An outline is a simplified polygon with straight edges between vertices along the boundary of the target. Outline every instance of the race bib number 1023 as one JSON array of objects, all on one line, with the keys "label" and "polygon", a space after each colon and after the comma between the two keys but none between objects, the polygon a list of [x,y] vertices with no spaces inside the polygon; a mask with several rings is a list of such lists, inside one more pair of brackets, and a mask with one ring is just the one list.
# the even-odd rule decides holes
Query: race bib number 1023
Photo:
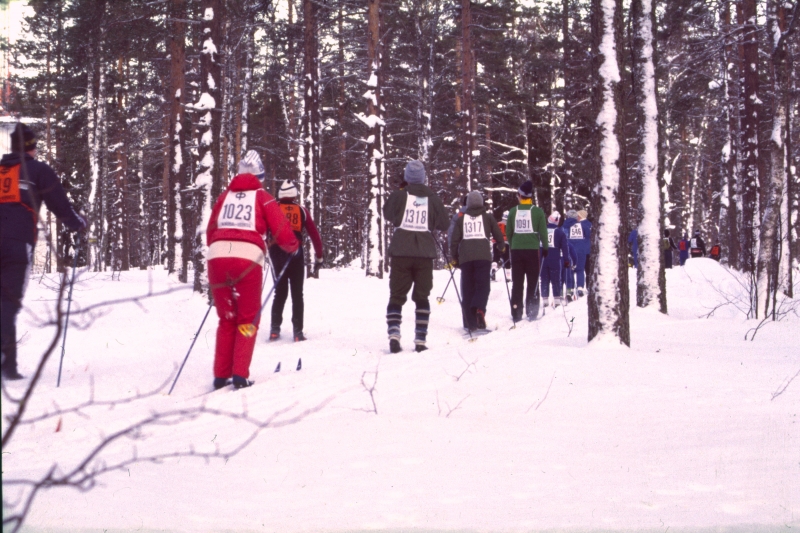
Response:
[{"label": "race bib number 1023", "polygon": [[256,214],[256,190],[250,191],[229,191],[221,208],[218,216],[217,225],[218,229],[225,229],[256,230],[255,222]]},{"label": "race bib number 1023", "polygon": [[428,197],[420,197],[409,194],[407,200],[403,218],[400,227],[405,230],[412,231],[425,232],[429,231],[428,224]]}]

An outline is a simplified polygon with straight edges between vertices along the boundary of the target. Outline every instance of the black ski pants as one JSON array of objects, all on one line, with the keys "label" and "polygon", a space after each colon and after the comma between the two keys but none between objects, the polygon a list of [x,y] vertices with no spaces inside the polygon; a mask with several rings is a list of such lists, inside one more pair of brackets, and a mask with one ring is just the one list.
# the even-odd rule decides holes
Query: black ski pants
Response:
[{"label": "black ski pants", "polygon": [[[291,258],[290,262],[276,288],[272,307],[271,320],[271,328],[279,328],[283,320],[283,311],[291,287],[292,309],[292,317],[293,333],[303,332],[304,322],[303,286],[305,277],[304,257],[302,251]],[[270,256],[275,274],[279,275],[290,256],[276,245],[270,249]]]},{"label": "black ski pants", "polygon": [[2,368],[4,372],[16,373],[17,369],[17,347],[15,322],[18,313],[21,308],[29,271],[30,245],[22,241],[7,239],[0,246],[0,348],[2,352]]},{"label": "black ski pants", "polygon": [[[512,288],[511,295],[513,320],[518,320],[522,319],[523,303],[523,290],[525,293],[525,304],[524,308],[528,319],[533,320],[538,319],[539,301],[538,283],[539,279],[539,249],[525,249],[523,250],[511,250],[511,266]],[[527,279],[527,288],[524,286]]]},{"label": "black ski pants", "polygon": [[460,265],[461,273],[461,281],[462,309],[469,329],[473,330],[477,328],[477,311],[479,310],[485,315],[490,289],[490,279],[491,261],[487,260],[472,260],[464,263]]}]

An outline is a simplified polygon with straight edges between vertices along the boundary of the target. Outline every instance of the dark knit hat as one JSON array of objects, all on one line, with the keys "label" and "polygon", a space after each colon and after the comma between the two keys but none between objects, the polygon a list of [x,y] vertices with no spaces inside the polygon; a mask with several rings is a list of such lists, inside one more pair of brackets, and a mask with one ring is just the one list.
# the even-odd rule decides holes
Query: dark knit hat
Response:
[{"label": "dark knit hat", "polygon": [[479,191],[471,191],[467,196],[467,200],[466,204],[467,208],[471,208],[482,207],[484,201],[482,196]]},{"label": "dark knit hat", "polygon": [[27,152],[36,149],[36,135],[32,130],[22,123],[17,123],[17,124],[14,130],[11,134],[11,151],[15,153],[22,152]]},{"label": "dark knit hat", "polygon": [[518,192],[519,196],[526,198],[531,198],[533,190],[533,183],[530,181],[526,181],[519,187]]},{"label": "dark knit hat", "polygon": [[426,172],[423,163],[417,160],[412,160],[406,165],[404,175],[405,181],[409,184],[426,184]]}]

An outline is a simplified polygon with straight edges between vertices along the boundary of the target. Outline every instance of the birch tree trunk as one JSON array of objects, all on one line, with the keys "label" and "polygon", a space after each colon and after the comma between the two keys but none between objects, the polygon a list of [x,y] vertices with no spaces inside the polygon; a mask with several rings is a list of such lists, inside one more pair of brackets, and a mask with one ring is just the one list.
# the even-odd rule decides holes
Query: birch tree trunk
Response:
[{"label": "birch tree trunk", "polygon": [[182,209],[181,189],[188,182],[185,161],[186,145],[184,129],[184,104],[186,100],[185,79],[185,64],[186,0],[170,0],[169,12],[170,20],[170,30],[167,45],[170,56],[170,66],[169,89],[167,100],[169,104],[168,129],[169,148],[168,170],[168,192],[165,196],[167,200],[165,207],[167,234],[167,269],[171,274],[176,269],[176,243],[181,232],[181,220],[178,216]]},{"label": "birch tree trunk", "polygon": [[658,305],[661,312],[666,314],[666,295],[659,281],[663,268],[660,245],[661,241],[663,213],[658,180],[659,143],[658,132],[658,114],[653,50],[655,41],[653,33],[655,17],[654,8],[654,0],[633,0],[631,6],[634,29],[634,72],[637,110],[638,136],[641,141],[641,151],[638,158],[637,177],[642,185],[641,209],[642,219],[638,229],[639,244],[639,266],[637,270],[637,306],[642,307],[654,307]]},{"label": "birch tree trunk", "polygon": [[383,278],[384,266],[384,225],[382,212],[385,181],[384,154],[384,131],[385,123],[382,117],[381,96],[381,50],[380,39],[381,27],[380,20],[381,0],[368,0],[368,60],[369,78],[367,82],[367,91],[363,94],[367,101],[367,115],[358,117],[371,129],[368,141],[368,170],[370,182],[365,228],[367,232],[365,243],[364,263],[366,275]]},{"label": "birch tree trunk", "polygon": [[591,235],[590,269],[588,289],[589,327],[588,340],[616,341],[629,346],[630,340],[627,260],[621,240],[625,226],[625,210],[621,209],[625,188],[625,165],[622,159],[623,112],[621,107],[620,46],[623,26],[621,0],[592,0],[592,37],[595,56],[592,69],[595,82],[593,101],[597,116],[598,135],[597,144],[599,167],[595,170],[592,212],[597,216]]}]

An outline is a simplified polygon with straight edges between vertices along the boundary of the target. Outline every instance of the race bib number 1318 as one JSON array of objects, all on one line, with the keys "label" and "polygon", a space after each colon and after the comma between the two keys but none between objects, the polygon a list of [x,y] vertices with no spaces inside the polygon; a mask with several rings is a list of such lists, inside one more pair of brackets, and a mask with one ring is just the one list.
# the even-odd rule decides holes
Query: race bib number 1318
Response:
[{"label": "race bib number 1318", "polygon": [[428,197],[420,197],[409,194],[407,200],[403,217],[400,228],[410,231],[429,231],[428,222]]}]

